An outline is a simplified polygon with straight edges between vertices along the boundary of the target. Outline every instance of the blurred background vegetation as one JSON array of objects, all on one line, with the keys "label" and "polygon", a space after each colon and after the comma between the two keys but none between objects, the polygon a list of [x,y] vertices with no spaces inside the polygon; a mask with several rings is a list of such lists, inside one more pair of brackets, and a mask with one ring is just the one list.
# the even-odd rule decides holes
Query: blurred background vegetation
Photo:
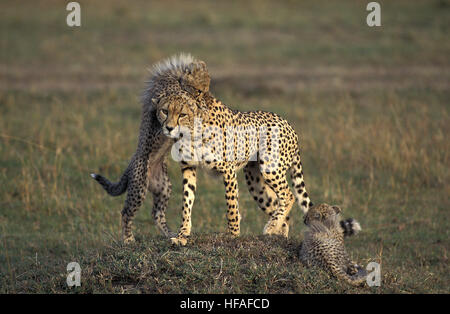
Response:
[{"label": "blurred background vegetation", "polygon": [[[136,148],[141,109],[139,100],[149,68],[153,63],[179,52],[188,52],[207,63],[212,77],[212,92],[225,103],[238,110],[271,110],[287,118],[300,135],[306,184],[313,201],[337,204],[343,208],[345,216],[359,219],[364,232],[347,243],[352,256],[363,262],[376,261],[382,264],[383,284],[369,292],[449,292],[449,157],[450,43],[449,39],[450,1],[380,1],[382,27],[367,27],[366,1],[81,1],[81,27],[67,27],[65,1],[0,1],[0,292],[65,292],[66,263],[87,259],[82,267],[90,267],[92,278],[105,277],[84,286],[84,291],[123,292],[126,279],[118,279],[125,270],[104,274],[104,269],[116,269],[114,254],[122,254],[138,264],[140,256],[119,246],[105,257],[101,253],[120,239],[120,212],[125,197],[111,198],[89,177],[89,172],[99,172],[112,179],[118,179]],[[147,292],[343,292],[324,277],[304,277],[307,273],[294,258],[289,265],[292,274],[279,285],[247,285],[231,265],[246,265],[252,261],[228,256],[226,251],[219,253],[231,263],[219,266],[229,277],[226,283],[218,282],[204,263],[187,263],[191,267],[166,278],[163,270],[139,280]],[[201,172],[193,215],[193,231],[206,243],[210,233],[226,231],[225,204],[222,182]],[[215,256],[192,245],[183,249],[171,248],[156,230],[151,217],[151,203],[148,199],[135,219],[135,232],[139,241],[138,252],[156,247],[151,256],[160,257],[168,252],[183,252],[170,256],[181,264],[189,252],[199,252],[212,263],[220,263]],[[242,240],[251,246],[253,235],[260,235],[267,219],[250,196],[239,173]],[[170,159],[170,175],[174,188],[167,215],[170,228],[177,229],[181,219],[180,173],[178,165]],[[290,241],[300,241],[303,229],[300,210],[295,207]],[[190,268],[203,275],[186,282]],[[279,259],[273,267],[288,265]],[[161,281],[154,280],[155,274],[161,274]],[[262,256],[255,263],[265,263]],[[105,266],[101,272],[96,264]]]}]

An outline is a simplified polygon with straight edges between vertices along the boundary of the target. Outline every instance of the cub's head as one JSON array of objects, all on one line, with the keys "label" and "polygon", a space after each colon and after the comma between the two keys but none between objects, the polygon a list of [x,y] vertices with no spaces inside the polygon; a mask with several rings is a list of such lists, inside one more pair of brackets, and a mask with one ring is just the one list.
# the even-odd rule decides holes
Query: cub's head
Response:
[{"label": "cub's head", "polygon": [[195,99],[183,93],[178,93],[164,96],[159,99],[153,97],[152,101],[156,108],[156,115],[158,120],[161,124],[163,134],[171,138],[179,138],[181,134],[188,130],[193,130],[195,117],[202,115]]},{"label": "cub's head", "polygon": [[315,205],[308,210],[304,217],[304,224],[309,225],[313,222],[319,222],[324,223],[324,222],[333,220],[337,219],[341,212],[341,209],[337,206],[332,206],[324,203],[324,204]]}]

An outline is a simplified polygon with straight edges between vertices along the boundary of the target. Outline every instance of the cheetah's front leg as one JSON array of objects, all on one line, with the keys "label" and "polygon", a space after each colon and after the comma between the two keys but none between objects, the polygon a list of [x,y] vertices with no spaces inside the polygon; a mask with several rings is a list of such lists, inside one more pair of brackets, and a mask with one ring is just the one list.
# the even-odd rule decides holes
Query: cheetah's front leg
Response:
[{"label": "cheetah's front leg", "polygon": [[191,212],[195,198],[196,182],[196,168],[188,166],[182,166],[183,186],[183,195],[182,218],[182,224],[178,233],[176,237],[171,238],[171,243],[178,245],[183,245],[183,246],[187,244],[187,240],[190,235],[191,229]]},{"label": "cheetah's front leg", "polygon": [[241,218],[239,210],[238,199],[238,184],[235,169],[231,169],[226,172],[223,175],[226,192],[225,194],[228,208],[227,211],[228,227],[228,231],[231,235],[236,237],[240,235],[240,220]]}]

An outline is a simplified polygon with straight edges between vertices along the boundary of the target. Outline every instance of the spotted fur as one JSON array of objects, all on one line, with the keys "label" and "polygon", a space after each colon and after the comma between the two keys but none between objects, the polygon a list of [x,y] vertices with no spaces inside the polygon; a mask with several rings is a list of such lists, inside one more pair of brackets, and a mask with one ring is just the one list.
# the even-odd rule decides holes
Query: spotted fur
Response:
[{"label": "spotted fur", "polygon": [[[304,213],[312,205],[304,183],[298,136],[288,122],[275,113],[259,111],[249,112],[242,112],[231,109],[213,96],[209,91],[209,82],[200,87],[185,89],[181,92],[167,94],[163,97],[153,99],[157,110],[157,116],[162,126],[163,133],[168,137],[176,140],[179,145],[179,154],[183,178],[183,192],[182,223],[177,237],[172,238],[173,243],[185,245],[191,231],[191,214],[195,197],[197,167],[202,166],[221,175],[224,181],[227,206],[228,232],[235,237],[240,234],[240,213],[238,201],[238,185],[236,171],[244,167],[246,181],[250,192],[258,205],[270,218],[264,229],[264,234],[279,234],[288,237],[289,225],[289,213],[294,203],[294,196],[288,186],[286,175],[289,171],[292,178],[295,195]],[[201,124],[196,123],[201,118]]]},{"label": "spotted fur", "polygon": [[[303,264],[307,266],[318,266],[328,271],[337,278],[355,286],[362,285],[366,280],[367,273],[363,268],[352,261],[346,251],[344,244],[344,237],[355,234],[361,230],[358,222],[354,219],[343,221],[339,221],[341,211],[340,207],[321,204],[310,208],[306,214],[304,220],[308,228],[305,234],[300,250],[300,258]],[[344,222],[352,222],[347,224]]]}]

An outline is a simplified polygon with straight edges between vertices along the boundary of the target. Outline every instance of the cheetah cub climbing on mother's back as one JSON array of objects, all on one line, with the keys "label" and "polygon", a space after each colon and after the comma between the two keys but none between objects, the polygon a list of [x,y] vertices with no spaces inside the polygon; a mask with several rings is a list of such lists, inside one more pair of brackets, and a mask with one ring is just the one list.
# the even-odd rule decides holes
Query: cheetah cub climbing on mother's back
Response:
[{"label": "cheetah cub climbing on mother's back", "polygon": [[351,218],[346,220],[339,220],[341,211],[340,207],[322,204],[311,207],[304,217],[305,224],[309,227],[304,236],[304,240],[300,249],[300,258],[303,264],[307,266],[318,266],[328,271],[336,277],[352,285],[362,285],[366,280],[367,273],[362,267],[351,261],[344,245],[344,237],[356,234],[361,230],[359,223],[355,220]]}]

